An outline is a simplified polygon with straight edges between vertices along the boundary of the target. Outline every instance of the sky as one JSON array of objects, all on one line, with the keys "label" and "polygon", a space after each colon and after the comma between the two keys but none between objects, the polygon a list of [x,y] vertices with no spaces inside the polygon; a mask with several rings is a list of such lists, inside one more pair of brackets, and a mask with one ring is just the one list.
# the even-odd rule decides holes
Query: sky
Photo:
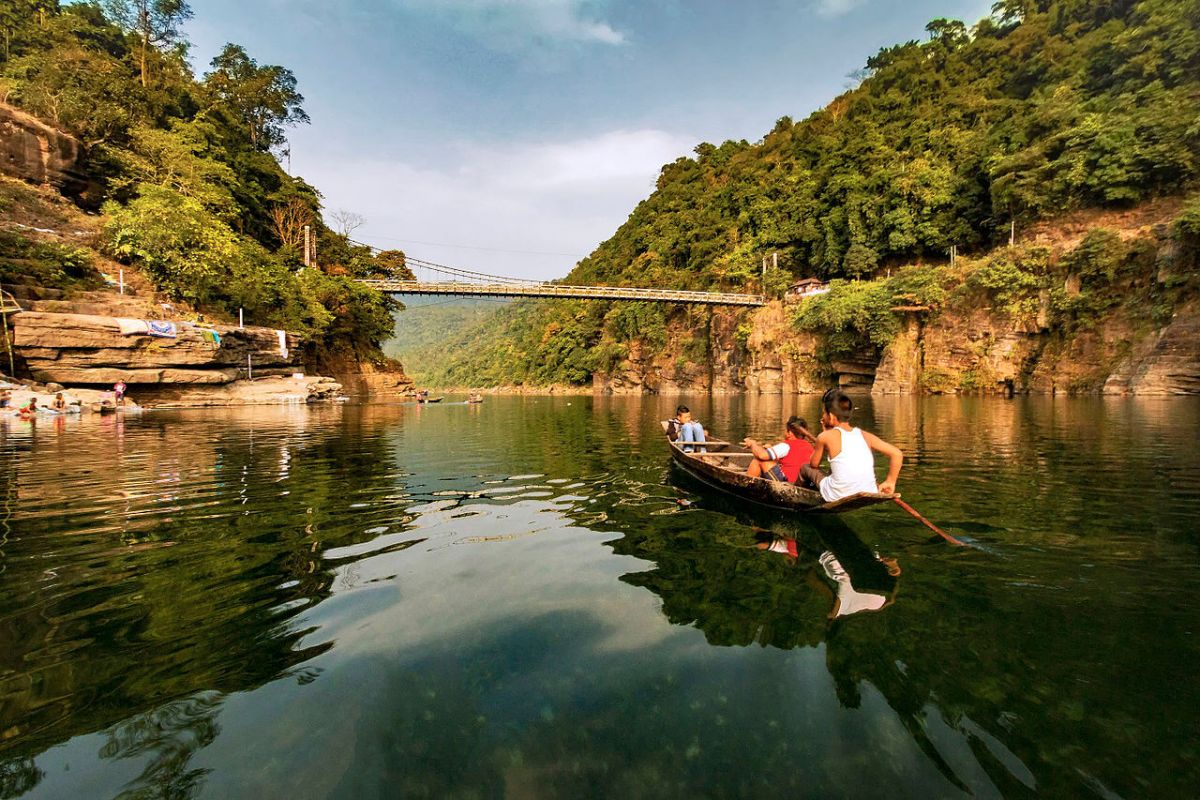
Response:
[{"label": "sky", "polygon": [[290,170],[321,190],[327,212],[343,208],[366,218],[353,238],[383,248],[400,248],[416,258],[494,274],[543,279],[561,277],[620,226],[639,201],[650,195],[662,165],[689,154],[701,141],[760,140],[780,117],[805,118],[852,84],[851,75],[882,47],[925,36],[924,25],[936,17],[960,18],[970,25],[988,13],[988,0],[393,0],[191,0],[194,17],[185,28],[198,74],[227,41],[241,44],[261,64],[281,64],[295,72],[311,123],[290,130]]}]

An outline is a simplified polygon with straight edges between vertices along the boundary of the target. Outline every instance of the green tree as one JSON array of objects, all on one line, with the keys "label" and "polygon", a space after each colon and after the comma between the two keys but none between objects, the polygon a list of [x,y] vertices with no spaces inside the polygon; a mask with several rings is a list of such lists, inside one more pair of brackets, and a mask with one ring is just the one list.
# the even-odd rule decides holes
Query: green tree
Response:
[{"label": "green tree", "polygon": [[113,21],[126,30],[136,35],[139,41],[138,63],[142,88],[149,86],[148,60],[151,49],[170,47],[180,42],[181,36],[179,26],[193,15],[186,0],[104,0],[104,7]]},{"label": "green tree", "polygon": [[402,250],[393,250],[378,251],[374,256],[375,266],[379,273],[389,278],[397,280],[415,280],[415,276],[406,263],[406,255]]},{"label": "green tree", "polygon": [[205,76],[206,85],[223,104],[240,120],[252,146],[264,151],[285,144],[284,127],[311,121],[302,106],[304,98],[297,90],[297,82],[291,70],[275,65],[259,65],[241,46],[230,43],[211,61],[212,71]]},{"label": "green tree", "polygon": [[182,196],[195,199],[208,211],[221,219],[230,220],[237,214],[237,207],[230,187],[237,181],[234,171],[219,159],[216,145],[217,133],[213,125],[203,120],[193,120],[189,122],[176,121],[169,130],[143,125],[131,129],[129,144],[118,156],[122,167],[121,173],[113,182],[113,189],[120,193],[124,190],[135,190],[140,185],[152,185],[171,189]]}]

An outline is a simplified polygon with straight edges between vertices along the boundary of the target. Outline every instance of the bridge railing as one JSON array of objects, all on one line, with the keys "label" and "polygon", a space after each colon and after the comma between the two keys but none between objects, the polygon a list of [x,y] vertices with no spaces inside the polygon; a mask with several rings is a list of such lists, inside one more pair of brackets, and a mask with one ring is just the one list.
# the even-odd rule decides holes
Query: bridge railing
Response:
[{"label": "bridge railing", "polygon": [[574,286],[550,283],[494,284],[459,281],[436,282],[360,279],[360,283],[387,293],[425,295],[430,294],[476,296],[535,297],[550,297],[584,299],[601,299],[717,305],[756,306],[765,305],[765,299],[760,295],[682,290],[614,287],[608,286]]}]

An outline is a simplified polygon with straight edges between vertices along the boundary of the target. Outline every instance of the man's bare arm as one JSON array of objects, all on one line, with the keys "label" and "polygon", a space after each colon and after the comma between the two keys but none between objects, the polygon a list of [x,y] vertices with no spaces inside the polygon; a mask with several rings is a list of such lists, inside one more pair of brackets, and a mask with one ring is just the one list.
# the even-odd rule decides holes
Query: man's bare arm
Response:
[{"label": "man's bare arm", "polygon": [[742,445],[748,447],[756,459],[763,461],[773,461],[773,458],[764,446],[755,440],[747,438],[742,441]]},{"label": "man's bare arm", "polygon": [[823,434],[815,438],[813,454],[808,465],[815,469],[820,469],[822,461],[825,455],[826,448],[826,444]]},{"label": "man's bare arm", "polygon": [[879,492],[886,494],[894,493],[896,483],[903,464],[903,453],[900,449],[868,432],[862,431],[868,445],[872,450],[883,454],[889,458],[889,467],[888,474],[885,480],[879,484]]}]

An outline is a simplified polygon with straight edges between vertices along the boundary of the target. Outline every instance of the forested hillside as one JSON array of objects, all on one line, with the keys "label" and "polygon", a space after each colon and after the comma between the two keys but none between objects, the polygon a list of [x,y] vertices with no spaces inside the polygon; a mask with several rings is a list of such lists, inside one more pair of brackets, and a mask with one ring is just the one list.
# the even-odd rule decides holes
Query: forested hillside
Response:
[{"label": "forested hillside", "polygon": [[[260,64],[238,44],[227,44],[200,75],[193,73],[182,28],[192,13],[185,0],[107,0],[103,3],[60,3],[53,0],[5,0],[0,6],[0,98],[79,139],[85,154],[79,203],[104,212],[99,250],[143,271],[163,293],[221,319],[243,310],[256,323],[299,332],[318,348],[378,357],[378,346],[392,331],[391,301],[350,281],[355,276],[408,274],[402,252],[373,255],[323,223],[319,191],[281,168],[288,127],[309,122],[293,72],[282,66]],[[8,228],[0,239],[0,283],[38,283],[66,289],[96,280],[85,249],[69,254],[70,270],[57,268],[65,254],[47,251],[41,261],[30,256],[46,249]],[[317,268],[302,269],[305,225],[314,235]]]},{"label": "forested hillside", "polygon": [[422,298],[420,302],[406,302],[406,309],[399,314],[395,334],[384,346],[385,354],[402,362],[408,375],[420,384],[424,384],[430,375],[440,375],[445,364],[453,355],[447,340],[478,326],[493,315],[499,306],[508,306],[511,302],[498,298],[478,298],[447,301],[435,298]]},{"label": "forested hillside", "polygon": [[[951,245],[966,255],[985,251],[1040,220],[1077,208],[1127,207],[1161,195],[1185,193],[1195,187],[1200,173],[1200,0],[1002,0],[991,15],[969,28],[959,21],[937,19],[927,25],[928,39],[887,47],[867,61],[860,84],[801,122],[783,118],[761,141],[699,145],[694,156],[664,166],[653,194],[635,208],[627,221],[568,276],[568,282],[778,291],[795,277],[869,278],[906,264],[943,261]],[[622,357],[634,340],[654,346],[666,336],[668,315],[686,313],[661,307],[560,302],[523,305],[458,342],[461,355],[442,372],[449,383],[580,382]],[[761,259],[777,252],[781,269],[760,286]]]}]

